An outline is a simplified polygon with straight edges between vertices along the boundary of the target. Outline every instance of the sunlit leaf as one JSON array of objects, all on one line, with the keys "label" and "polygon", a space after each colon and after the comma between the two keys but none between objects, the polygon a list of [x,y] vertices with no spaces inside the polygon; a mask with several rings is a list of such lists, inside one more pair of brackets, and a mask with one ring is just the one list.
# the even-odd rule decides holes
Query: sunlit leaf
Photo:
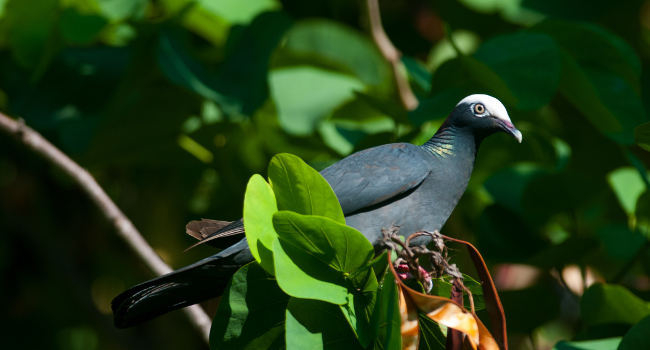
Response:
[{"label": "sunlit leaf", "polygon": [[269,163],[268,174],[270,182],[275,194],[279,210],[290,210],[300,214],[325,216],[344,225],[345,218],[337,198],[329,183],[315,170],[303,162],[299,157],[287,153],[274,156]]},{"label": "sunlit leaf", "polygon": [[647,187],[636,168],[629,167],[621,168],[609,173],[607,177],[609,183],[617,197],[622,208],[629,215],[634,215],[637,200]]},{"label": "sunlit leaf", "polygon": [[328,218],[319,216],[302,215],[288,211],[281,211],[273,215],[273,224],[283,245],[290,245],[300,249],[317,259],[323,265],[340,272],[350,279],[356,287],[362,287],[354,274],[361,269],[367,267],[375,253],[371,243],[357,230]]},{"label": "sunlit leaf", "polygon": [[246,236],[251,253],[264,269],[271,274],[274,274],[273,265],[273,242],[277,235],[274,230],[272,220],[272,216],[278,210],[275,197],[270,185],[259,175],[256,174],[251,177],[247,186],[244,202],[244,212],[243,217]]},{"label": "sunlit leaf", "polygon": [[273,249],[276,277],[278,284],[283,291],[289,295],[297,298],[321,300],[327,302],[340,305],[347,304],[348,289],[342,286],[343,282],[342,276],[335,271],[324,268],[317,259],[300,250],[290,245],[285,249],[277,238],[273,243]]}]

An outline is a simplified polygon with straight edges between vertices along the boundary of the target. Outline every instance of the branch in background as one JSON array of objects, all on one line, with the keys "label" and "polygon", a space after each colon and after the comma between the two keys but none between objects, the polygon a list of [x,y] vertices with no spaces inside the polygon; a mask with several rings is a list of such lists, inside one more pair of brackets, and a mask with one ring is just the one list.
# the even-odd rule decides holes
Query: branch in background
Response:
[{"label": "branch in background", "polygon": [[391,65],[398,93],[403,107],[408,110],[413,110],[417,107],[419,102],[413,93],[406,78],[402,73],[406,70],[401,60],[401,53],[397,50],[388,37],[382,26],[381,17],[378,2],[378,0],[367,0],[367,5],[370,28],[372,37],[374,41],[381,53]]},{"label": "branch in background", "polygon": [[[33,129],[25,125],[22,120],[15,121],[0,112],[0,131],[14,138],[61,170],[77,183],[98,207],[102,213],[115,228],[118,234],[147,266],[153,272],[158,275],[163,275],[173,271],[155,252],[131,222],[121,211],[94,179],[90,173],[80,166]],[[199,305],[194,305],[184,309],[193,324],[201,333],[207,342],[211,323],[211,319]]]}]

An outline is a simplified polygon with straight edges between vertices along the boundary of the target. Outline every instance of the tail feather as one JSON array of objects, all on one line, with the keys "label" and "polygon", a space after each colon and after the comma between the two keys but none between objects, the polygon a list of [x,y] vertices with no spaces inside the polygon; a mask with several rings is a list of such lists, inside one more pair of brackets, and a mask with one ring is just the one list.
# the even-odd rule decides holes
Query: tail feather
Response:
[{"label": "tail feather", "polygon": [[247,247],[247,243],[245,239],[217,254],[175,271],[135,286],[125,291],[113,299],[112,305],[115,327],[124,328],[130,327],[176,309],[198,303],[221,294],[232,276],[242,265],[253,260]]},{"label": "tail feather", "polygon": [[186,233],[200,241],[188,247],[185,251],[206,243],[214,247],[223,249],[241,240],[244,235],[244,228],[242,219],[233,222],[213,220],[209,219],[203,219],[199,221],[198,220],[190,221],[186,226]]}]

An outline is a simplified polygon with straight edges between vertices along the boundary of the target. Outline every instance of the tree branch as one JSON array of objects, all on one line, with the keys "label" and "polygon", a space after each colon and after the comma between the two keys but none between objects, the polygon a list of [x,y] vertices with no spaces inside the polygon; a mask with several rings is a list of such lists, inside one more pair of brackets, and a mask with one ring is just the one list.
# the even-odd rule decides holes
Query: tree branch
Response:
[{"label": "tree branch", "polygon": [[419,102],[413,93],[407,80],[403,74],[405,68],[400,59],[401,54],[392,43],[388,37],[382,25],[379,7],[378,0],[367,0],[367,5],[368,15],[372,38],[383,56],[391,65],[398,93],[403,107],[408,110],[413,110],[417,107]]},{"label": "tree branch", "polygon": [[[157,275],[163,275],[173,271],[155,252],[131,222],[121,211],[94,179],[90,173],[80,166],[37,132],[24,124],[22,120],[14,120],[0,112],[0,131],[14,138],[31,150],[44,158],[54,166],[61,170],[77,183],[97,206],[104,216],[115,228],[118,234],[141,260],[146,264],[149,269]],[[197,304],[184,309],[193,324],[206,340],[208,340],[211,320],[202,308]]]}]

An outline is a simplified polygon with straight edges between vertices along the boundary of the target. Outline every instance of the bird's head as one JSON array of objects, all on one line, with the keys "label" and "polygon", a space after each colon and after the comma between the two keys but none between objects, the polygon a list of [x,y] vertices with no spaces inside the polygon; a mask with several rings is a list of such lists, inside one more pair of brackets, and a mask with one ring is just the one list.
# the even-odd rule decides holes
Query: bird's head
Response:
[{"label": "bird's head", "polygon": [[504,106],[499,100],[491,96],[483,94],[473,94],[462,99],[456,106],[448,119],[448,122],[458,127],[471,129],[475,134],[483,137],[498,131],[502,131],[513,136],[520,144],[522,141],[522,134],[512,123]]}]

